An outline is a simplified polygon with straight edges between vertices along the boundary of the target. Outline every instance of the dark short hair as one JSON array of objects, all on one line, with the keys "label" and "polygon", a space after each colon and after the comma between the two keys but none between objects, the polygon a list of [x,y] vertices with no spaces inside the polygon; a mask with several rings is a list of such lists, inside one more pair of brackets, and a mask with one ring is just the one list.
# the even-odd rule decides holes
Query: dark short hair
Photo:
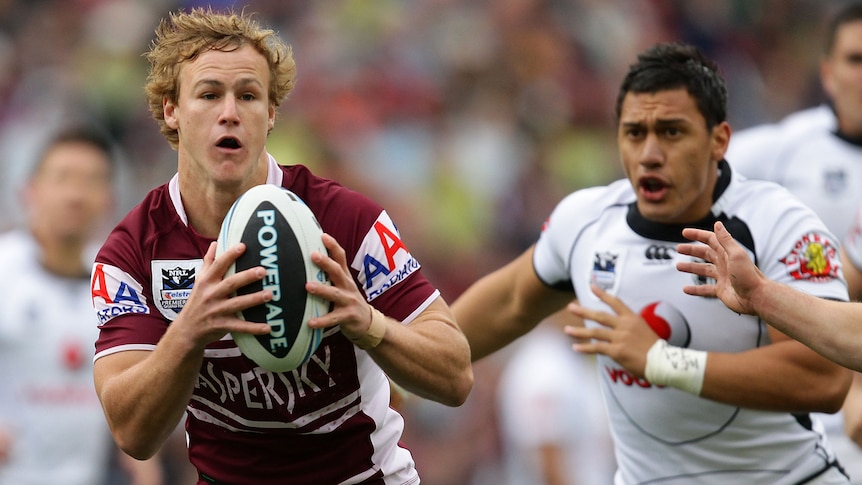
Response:
[{"label": "dark short hair", "polygon": [[652,93],[681,88],[685,88],[695,100],[699,110],[706,120],[707,129],[710,129],[726,120],[727,112],[727,90],[723,78],[719,75],[717,64],[703,55],[695,46],[679,43],[663,43],[657,44],[638,55],[636,63],[632,64],[620,87],[616,104],[616,120],[620,119],[623,100],[628,93]]},{"label": "dark short hair", "polygon": [[109,168],[112,173],[116,170],[114,152],[114,145],[110,137],[101,130],[96,127],[83,125],[73,125],[61,128],[52,135],[43,146],[36,159],[31,172],[31,177],[36,175],[42,167],[47,155],[57,146],[66,144],[75,143],[86,144],[92,146],[104,154],[109,164]]},{"label": "dark short hair", "polygon": [[845,25],[853,22],[862,21],[862,3],[858,2],[854,2],[846,5],[839,9],[831,18],[828,24],[825,47],[825,54],[829,56],[834,48],[838,30]]}]

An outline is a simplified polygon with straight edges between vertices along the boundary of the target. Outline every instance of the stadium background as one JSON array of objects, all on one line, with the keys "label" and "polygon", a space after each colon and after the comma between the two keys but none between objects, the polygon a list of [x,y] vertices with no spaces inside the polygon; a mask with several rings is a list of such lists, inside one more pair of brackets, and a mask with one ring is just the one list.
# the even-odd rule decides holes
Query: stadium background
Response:
[{"label": "stadium background", "polygon": [[[147,66],[143,56],[159,18],[174,8],[211,4],[215,7],[245,6],[293,46],[299,73],[298,87],[283,106],[268,146],[280,163],[300,163],[374,197],[387,208],[426,273],[450,302],[472,281],[506,261],[532,243],[554,202],[577,188],[603,183],[621,176],[615,146],[613,108],[618,83],[636,53],[654,42],[677,39],[694,43],[719,62],[729,85],[729,118],[734,129],[776,119],[796,109],[823,101],[816,68],[823,42],[824,20],[843,1],[832,0],[393,0],[198,2],[126,0],[0,0],[0,230],[22,223],[16,188],[49,129],[79,118],[102,125],[117,140],[124,162],[117,220],[151,188],[168,180],[175,170],[175,157],[148,113],[142,90]],[[456,410],[417,400],[407,401],[405,443],[413,449],[425,485],[495,484],[499,457],[493,407],[495,377],[506,356],[505,351],[476,365],[476,386],[466,405]]]}]

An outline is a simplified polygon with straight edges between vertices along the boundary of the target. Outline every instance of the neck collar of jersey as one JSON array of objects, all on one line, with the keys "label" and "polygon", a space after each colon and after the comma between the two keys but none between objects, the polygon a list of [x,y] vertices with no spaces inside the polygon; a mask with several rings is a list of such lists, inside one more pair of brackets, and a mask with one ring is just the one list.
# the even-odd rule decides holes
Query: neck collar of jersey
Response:
[{"label": "neck collar of jersey", "polygon": [[[170,197],[177,214],[184,224],[188,227],[188,218],[183,205],[179,187],[178,176],[177,172],[170,180],[168,185]],[[280,168],[277,162],[271,154],[267,153],[267,184],[274,184],[282,187],[283,181],[284,173]]]},{"label": "neck collar of jersey", "polygon": [[712,194],[713,205],[709,214],[700,220],[689,223],[679,224],[666,224],[649,220],[640,213],[636,202],[630,203],[627,215],[627,222],[631,229],[639,235],[649,239],[677,242],[689,242],[682,235],[682,229],[689,227],[712,230],[715,222],[726,219],[723,209],[723,195],[731,181],[731,171],[730,166],[723,158],[718,164],[718,178]]}]

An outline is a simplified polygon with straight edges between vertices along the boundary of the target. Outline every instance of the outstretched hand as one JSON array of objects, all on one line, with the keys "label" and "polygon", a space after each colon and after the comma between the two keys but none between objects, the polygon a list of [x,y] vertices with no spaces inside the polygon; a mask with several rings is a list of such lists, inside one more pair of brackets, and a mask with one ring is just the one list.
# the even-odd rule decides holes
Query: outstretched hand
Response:
[{"label": "outstretched hand", "polygon": [[596,286],[591,286],[591,290],[599,299],[610,307],[613,313],[588,308],[573,302],[568,305],[567,310],[578,317],[598,323],[601,326],[586,327],[567,325],[564,329],[565,333],[578,341],[572,346],[579,352],[589,354],[603,354],[613,359],[637,377],[644,377],[647,353],[658,337],[649,325],[639,314],[634,312],[619,299]]},{"label": "outstretched hand", "polygon": [[721,222],[715,222],[714,232],[691,228],[683,229],[683,236],[691,240],[700,242],[705,244],[695,244],[685,243],[677,246],[678,253],[702,259],[707,262],[677,262],[677,270],[713,279],[714,283],[684,287],[683,291],[687,294],[698,296],[718,297],[727,307],[738,313],[754,314],[754,310],[751,302],[752,294],[766,278],[754,264],[743,247],[736,242]]}]

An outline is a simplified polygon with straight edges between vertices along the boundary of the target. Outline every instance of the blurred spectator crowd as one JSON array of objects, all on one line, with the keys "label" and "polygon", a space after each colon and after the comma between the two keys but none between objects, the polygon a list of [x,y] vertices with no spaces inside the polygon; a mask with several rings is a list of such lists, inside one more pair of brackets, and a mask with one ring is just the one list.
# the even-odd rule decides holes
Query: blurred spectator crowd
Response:
[{"label": "blurred spectator crowd", "polygon": [[[823,101],[816,72],[824,20],[840,0],[331,0],[309,1],[260,0],[211,2],[154,0],[0,0],[0,230],[22,223],[16,189],[50,129],[78,120],[98,124],[113,137],[125,162],[117,220],[151,188],[171,178],[176,159],[148,113],[142,90],[147,67],[143,56],[159,19],[173,9],[207,5],[257,11],[261,23],[275,29],[294,49],[299,75],[298,86],[282,108],[268,147],[283,164],[301,164],[372,196],[386,207],[427,274],[450,302],[472,281],[510,259],[534,241],[550,209],[567,192],[621,177],[615,145],[613,109],[619,81],[636,53],[654,42],[678,39],[696,44],[718,61],[729,84],[730,122],[737,129],[776,119],[796,109]],[[406,444],[414,449],[424,484],[435,485],[495,483],[493,471],[499,459],[492,403],[496,376],[506,352],[477,364],[475,391],[464,407],[455,409],[408,400]]]}]

